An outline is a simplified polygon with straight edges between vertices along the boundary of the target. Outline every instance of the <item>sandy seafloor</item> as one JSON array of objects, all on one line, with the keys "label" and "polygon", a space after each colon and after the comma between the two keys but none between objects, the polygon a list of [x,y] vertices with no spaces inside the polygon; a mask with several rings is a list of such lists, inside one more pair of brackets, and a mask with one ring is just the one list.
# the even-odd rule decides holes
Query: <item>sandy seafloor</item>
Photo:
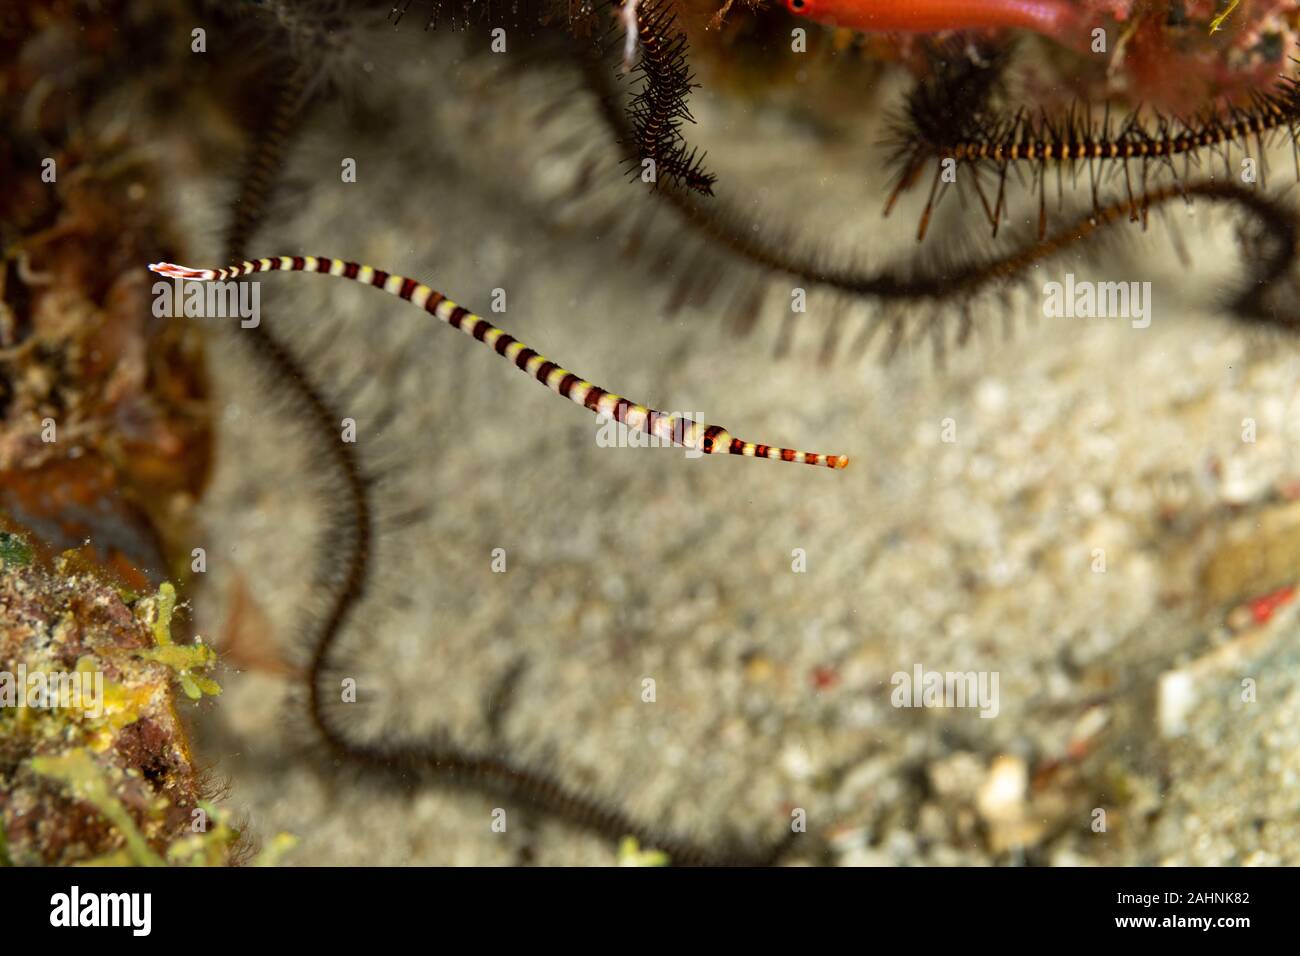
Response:
[{"label": "sandy seafloor", "polygon": [[[736,339],[709,305],[663,315],[673,276],[700,253],[688,243],[675,263],[623,256],[601,216],[645,208],[636,187],[617,180],[585,204],[556,205],[580,163],[567,135],[602,136],[580,109],[541,130],[534,121],[546,83],[527,73],[504,82],[479,63],[456,63],[455,43],[416,36],[400,48],[378,43],[349,100],[317,108],[293,150],[274,219],[250,246],[255,255],[321,253],[417,276],[480,312],[505,288],[504,329],[594,382],[660,408],[695,412],[745,438],[852,456],[844,472],[722,457],[688,461],[679,450],[598,447],[595,419],[404,304],[338,280],[279,275],[262,280],[264,316],[333,395],[360,381],[339,412],[357,418],[362,459],[403,469],[376,492],[383,535],[372,564],[373,588],[336,651],[337,670],[362,686],[348,732],[385,742],[434,732],[539,766],[707,845],[730,834],[766,845],[804,808],[810,831],[786,861],[846,864],[1300,864],[1300,630],[1289,612],[1229,636],[1227,609],[1300,576],[1293,497],[1300,474],[1300,344],[1247,331],[1217,313],[1215,300],[1236,273],[1231,220],[1175,212],[1192,260],[1182,265],[1158,233],[1096,266],[1054,262],[1043,275],[1154,281],[1153,324],[1028,318],[1041,300],[1013,299],[1015,335],[1004,343],[994,301],[983,308],[991,329],[937,370],[927,354],[817,362],[827,299],[812,294],[789,357],[772,357],[791,282],[775,278],[754,334]],[[492,832],[493,798],[453,788],[404,789],[314,760],[291,679],[249,667],[222,674],[226,694],[195,721],[200,756],[231,784],[227,801],[262,839],[286,831],[301,840],[286,862],[304,864],[610,864],[613,844],[507,803],[507,832]],[[240,624],[265,651],[291,656],[329,500],[319,474],[328,467],[236,343],[218,335],[210,348],[220,421],[215,477],[203,511],[211,571],[194,599],[200,631],[220,637],[240,581],[265,625]],[[851,235],[865,256],[911,254],[913,218],[878,219],[880,184],[863,181],[877,154],[825,146],[797,116],[698,95],[699,132],[724,189],[830,237]],[[997,671],[1001,700],[992,720],[970,709],[895,709],[890,677],[919,665],[930,671]],[[211,177],[182,187],[196,264],[219,255],[223,166],[214,160]],[[510,705],[486,720],[502,676],[519,667]],[[358,159],[358,182],[338,182],[341,158]],[[491,573],[492,549],[506,549],[507,573]],[[660,214],[650,236],[679,243]],[[371,429],[385,407],[396,413],[381,435]],[[939,229],[962,229],[955,202]],[[1257,441],[1242,442],[1244,418],[1256,420]],[[1242,702],[1242,679],[1255,680],[1256,701]],[[643,679],[654,678],[656,702],[642,702]]]}]

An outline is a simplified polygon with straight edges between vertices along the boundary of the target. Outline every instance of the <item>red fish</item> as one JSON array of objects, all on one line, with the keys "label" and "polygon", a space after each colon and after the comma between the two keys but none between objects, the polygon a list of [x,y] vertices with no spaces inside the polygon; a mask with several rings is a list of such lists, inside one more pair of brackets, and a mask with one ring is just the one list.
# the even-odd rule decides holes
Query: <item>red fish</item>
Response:
[{"label": "red fish", "polygon": [[1071,47],[1085,46],[1088,39],[1077,8],[1064,0],[785,0],[786,7],[792,13],[829,25],[869,33],[932,33],[952,30],[1018,28],[1036,32]]}]

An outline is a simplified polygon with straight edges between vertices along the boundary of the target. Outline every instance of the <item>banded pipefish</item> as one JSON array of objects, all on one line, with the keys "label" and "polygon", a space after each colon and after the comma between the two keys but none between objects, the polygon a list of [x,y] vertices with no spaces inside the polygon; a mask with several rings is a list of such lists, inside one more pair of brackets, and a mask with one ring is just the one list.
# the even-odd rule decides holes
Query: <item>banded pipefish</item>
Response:
[{"label": "banded pipefish", "polygon": [[417,280],[350,261],[318,256],[281,256],[251,260],[223,269],[197,269],[165,262],[149,264],[149,269],[161,275],[182,280],[225,281],[251,274],[276,271],[303,272],[342,277],[374,287],[416,305],[448,325],[476,339],[556,393],[605,418],[612,419],[665,442],[710,454],[720,453],[800,463],[839,469],[848,465],[847,456],[812,453],[734,438],[725,428],[654,410],[595,385],[543,356],[487,320],[471,312]]}]

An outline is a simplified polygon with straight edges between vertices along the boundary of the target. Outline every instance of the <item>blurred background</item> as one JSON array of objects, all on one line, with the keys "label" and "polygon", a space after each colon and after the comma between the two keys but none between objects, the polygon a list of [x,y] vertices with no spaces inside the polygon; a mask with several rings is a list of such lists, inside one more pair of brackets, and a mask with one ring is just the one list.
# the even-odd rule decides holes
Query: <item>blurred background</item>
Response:
[{"label": "blurred background", "polygon": [[[288,273],[260,278],[262,319],[340,416],[353,419],[376,528],[367,588],[330,653],[329,680],[356,679],[359,701],[329,709],[348,739],[379,747],[436,739],[540,768],[644,822],[706,846],[769,847],[806,818],[780,862],[825,865],[1293,864],[1300,861],[1300,689],[1292,586],[1300,575],[1300,362],[1293,337],[1237,318],[1227,304],[1249,274],[1250,226],[1237,209],[1171,202],[1143,226],[1122,220],[961,301],[893,302],[817,287],[739,256],[626,171],[582,57],[547,33],[506,26],[506,52],[493,53],[490,23],[428,29],[419,10],[303,4],[193,5],[151,0],[6,13],[6,162],[22,166],[8,228],[4,513],[53,553],[89,540],[92,559],[150,586],[176,579],[192,631],[219,651],[221,696],[179,703],[197,764],[226,784],[220,801],[257,841],[292,833],[291,864],[612,864],[621,847],[516,799],[362,768],[322,756],[305,713],[304,673],[322,619],[347,558],[349,497],[319,428],[235,321],[150,317],[153,260],[220,266],[247,157],[268,134],[285,140],[248,255],[332,255],[421,279],[592,382],[657,408],[695,413],[745,439],[851,457],[844,471],[599,443],[600,423],[407,304],[339,280]],[[917,39],[884,46],[789,17],[780,7],[684,3],[679,11],[698,81],[684,134],[714,175],[728,230],[845,270],[936,275],[1035,241],[1037,191],[1012,184],[1012,212],[996,240],[970,191],[943,200],[923,244],[915,236],[929,178],[882,219],[891,180],[883,140],[926,59]],[[1129,99],[1148,48],[1097,76],[1038,39],[1016,47],[1010,84],[1050,104],[1102,87]],[[1151,282],[1151,323],[1043,316],[1043,286],[1077,280]],[[896,674],[996,673],[997,709],[895,706]],[[1287,50],[1292,10],[1247,4],[1215,54],[1241,73],[1262,70],[1242,34],[1262,30]],[[53,401],[78,438],[78,453],[42,450],[33,437]],[[1289,140],[1277,142],[1266,193],[1288,211],[1294,202]],[[1067,182],[1053,231],[1087,215],[1088,188]],[[617,89],[622,37],[612,11],[597,11],[611,33],[603,66]],[[59,157],[57,189],[24,163]],[[809,52],[790,51],[790,29],[808,28]],[[302,107],[278,128],[274,110],[288,98]],[[941,364],[926,332],[944,330]]]}]

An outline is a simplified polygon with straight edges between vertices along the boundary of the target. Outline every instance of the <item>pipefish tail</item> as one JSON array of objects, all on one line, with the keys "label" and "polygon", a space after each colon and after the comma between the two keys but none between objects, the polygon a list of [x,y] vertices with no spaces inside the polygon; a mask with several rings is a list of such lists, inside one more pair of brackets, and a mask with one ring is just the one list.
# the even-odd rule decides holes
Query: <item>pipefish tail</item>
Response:
[{"label": "pipefish tail", "polygon": [[245,261],[225,269],[196,269],[165,262],[149,264],[149,269],[161,275],[184,280],[223,281],[250,274],[275,271],[315,273],[341,277],[369,285],[416,305],[451,327],[473,337],[559,395],[601,416],[669,443],[708,454],[728,454],[808,464],[842,470],[848,463],[847,456],[818,454],[759,443],[746,442],[732,436],[725,428],[657,411],[596,386],[536,352],[485,319],[469,311],[417,280],[345,260],[311,256],[283,256]]}]

